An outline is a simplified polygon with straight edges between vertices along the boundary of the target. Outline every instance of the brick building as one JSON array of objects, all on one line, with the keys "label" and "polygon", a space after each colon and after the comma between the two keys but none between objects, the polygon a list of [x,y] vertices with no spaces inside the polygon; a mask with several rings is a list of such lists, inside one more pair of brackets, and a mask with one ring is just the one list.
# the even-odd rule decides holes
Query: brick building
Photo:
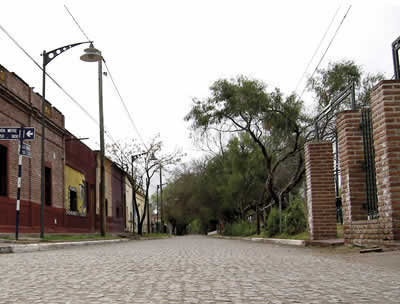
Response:
[{"label": "brick building", "polygon": [[65,145],[65,206],[66,212],[65,225],[70,231],[81,232],[94,232],[96,228],[95,223],[96,173],[96,162],[95,153],[83,143],[71,135],[66,138]]},{"label": "brick building", "polygon": [[[22,170],[21,202],[20,215],[20,232],[38,232],[40,228],[41,148],[41,96],[33,91],[33,89],[14,73],[10,72],[0,65],[0,126],[17,127],[24,126],[35,127],[36,135],[34,140],[30,142],[32,158],[23,157]],[[64,140],[66,133],[64,126],[64,118],[63,114],[46,101],[45,108],[46,119],[45,158],[45,231],[52,232],[63,230],[62,226],[64,213]],[[0,231],[5,232],[15,231],[18,161],[18,140],[0,140]]]}]

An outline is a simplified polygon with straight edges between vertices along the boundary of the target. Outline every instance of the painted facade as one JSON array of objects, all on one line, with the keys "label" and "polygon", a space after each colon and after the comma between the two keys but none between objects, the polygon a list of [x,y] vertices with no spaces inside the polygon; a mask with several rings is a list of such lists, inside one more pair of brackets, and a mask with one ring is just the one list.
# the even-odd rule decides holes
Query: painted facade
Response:
[{"label": "painted facade", "polygon": [[87,194],[85,176],[80,172],[69,167],[70,166],[65,166],[65,196],[64,201],[65,207],[67,214],[74,215],[79,215],[86,216],[87,212]]},{"label": "painted facade", "polygon": [[[96,228],[95,225],[95,215],[94,208],[96,193],[95,194],[96,174],[96,161],[94,152],[82,142],[74,137],[73,135],[69,134],[66,139],[65,144],[65,191],[64,203],[66,218],[66,225],[70,231],[79,232],[94,232]],[[74,195],[70,190],[75,190],[77,194],[77,207],[73,206],[72,211],[70,206],[71,198],[71,194]]]}]

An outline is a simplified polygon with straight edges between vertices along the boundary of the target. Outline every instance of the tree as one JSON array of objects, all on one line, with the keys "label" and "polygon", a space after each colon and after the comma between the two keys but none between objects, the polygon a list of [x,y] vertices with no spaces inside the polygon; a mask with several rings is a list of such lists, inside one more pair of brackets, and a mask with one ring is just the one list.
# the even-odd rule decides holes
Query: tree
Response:
[{"label": "tree", "polygon": [[[341,92],[354,83],[355,92],[356,108],[368,106],[370,102],[370,94],[374,86],[380,81],[384,79],[384,75],[381,73],[373,74],[369,73],[365,75],[363,72],[361,67],[351,60],[343,60],[336,62],[329,62],[327,69],[318,69],[316,75],[308,80],[308,90],[313,93],[314,96],[317,101],[317,110],[319,113],[322,109],[331,104],[332,100]],[[325,117],[321,119],[319,137],[322,140],[332,140],[335,135],[335,116],[331,114],[331,117]],[[350,107],[350,101],[346,101],[336,110],[339,111]]]},{"label": "tree", "polygon": [[[134,141],[128,142],[123,144],[117,143],[110,145],[107,149],[112,156],[112,158],[121,168],[125,168],[127,172],[131,171],[131,174],[127,174],[127,177],[133,189],[133,201],[138,221],[138,234],[143,235],[143,224],[147,214],[147,233],[150,233],[150,220],[149,194],[151,179],[158,170],[159,166],[165,167],[179,162],[182,155],[178,150],[171,153],[162,153],[162,143],[158,136],[154,136],[146,146],[144,150],[141,150],[139,145]],[[138,206],[135,193],[142,190],[145,200],[144,209],[141,215]],[[130,161],[132,156],[137,156],[134,162]],[[158,156],[156,159],[156,152]]]},{"label": "tree", "polygon": [[[193,105],[191,110],[184,119],[192,122],[192,129],[201,130],[207,137],[207,131],[214,130],[235,133],[246,132],[256,144],[263,155],[265,175],[265,186],[268,199],[278,203],[281,208],[287,205],[288,194],[299,184],[303,177],[305,170],[302,149],[305,140],[304,136],[305,124],[308,120],[302,113],[302,102],[298,100],[294,94],[285,98],[277,88],[272,92],[267,92],[265,83],[241,76],[236,79],[228,80],[224,79],[216,81],[211,87],[211,96],[203,100],[193,99]],[[289,175],[278,184],[278,177],[280,169],[290,167]]]}]

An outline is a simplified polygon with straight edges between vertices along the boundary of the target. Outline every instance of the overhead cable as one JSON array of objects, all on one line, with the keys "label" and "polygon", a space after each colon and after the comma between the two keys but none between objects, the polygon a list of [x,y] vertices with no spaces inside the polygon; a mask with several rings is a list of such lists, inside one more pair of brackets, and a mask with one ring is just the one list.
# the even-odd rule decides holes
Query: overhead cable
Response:
[{"label": "overhead cable", "polygon": [[335,19],[341,7],[341,5],[339,5],[326,30],[323,36],[309,61],[305,70],[298,82],[296,86],[295,91],[297,93],[298,88],[301,82],[305,76],[309,68],[315,57],[321,46]]},{"label": "overhead cable", "polygon": [[[315,73],[318,69],[326,54],[335,38],[344,21],[348,14],[352,6],[351,4],[348,9],[337,28],[325,51],[322,56],[319,62],[310,77],[311,78],[313,77]],[[306,84],[301,94],[299,99],[301,100],[302,97],[307,87],[307,84]]]}]

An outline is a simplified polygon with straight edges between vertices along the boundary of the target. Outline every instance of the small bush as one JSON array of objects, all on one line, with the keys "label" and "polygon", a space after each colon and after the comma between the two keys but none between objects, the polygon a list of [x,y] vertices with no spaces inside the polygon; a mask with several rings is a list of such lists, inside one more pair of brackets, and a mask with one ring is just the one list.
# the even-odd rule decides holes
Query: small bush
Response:
[{"label": "small bush", "polygon": [[224,225],[223,234],[223,235],[236,236],[248,236],[252,235],[256,233],[256,229],[255,225],[250,224],[245,221],[241,221],[243,222],[237,222],[230,224],[228,223]]},{"label": "small bush", "polygon": [[279,209],[275,207],[276,208],[272,208],[267,220],[266,231],[267,236],[270,237],[275,235],[279,233]]},{"label": "small bush", "polygon": [[285,212],[286,217],[285,226],[285,232],[289,235],[294,235],[305,231],[306,229],[306,218],[304,212],[304,205],[303,200],[299,199],[292,201],[289,206]]},{"label": "small bush", "polygon": [[252,235],[256,233],[256,227],[253,225],[252,225],[245,221],[241,222],[235,223],[232,224],[232,235],[235,236],[248,236]]}]

